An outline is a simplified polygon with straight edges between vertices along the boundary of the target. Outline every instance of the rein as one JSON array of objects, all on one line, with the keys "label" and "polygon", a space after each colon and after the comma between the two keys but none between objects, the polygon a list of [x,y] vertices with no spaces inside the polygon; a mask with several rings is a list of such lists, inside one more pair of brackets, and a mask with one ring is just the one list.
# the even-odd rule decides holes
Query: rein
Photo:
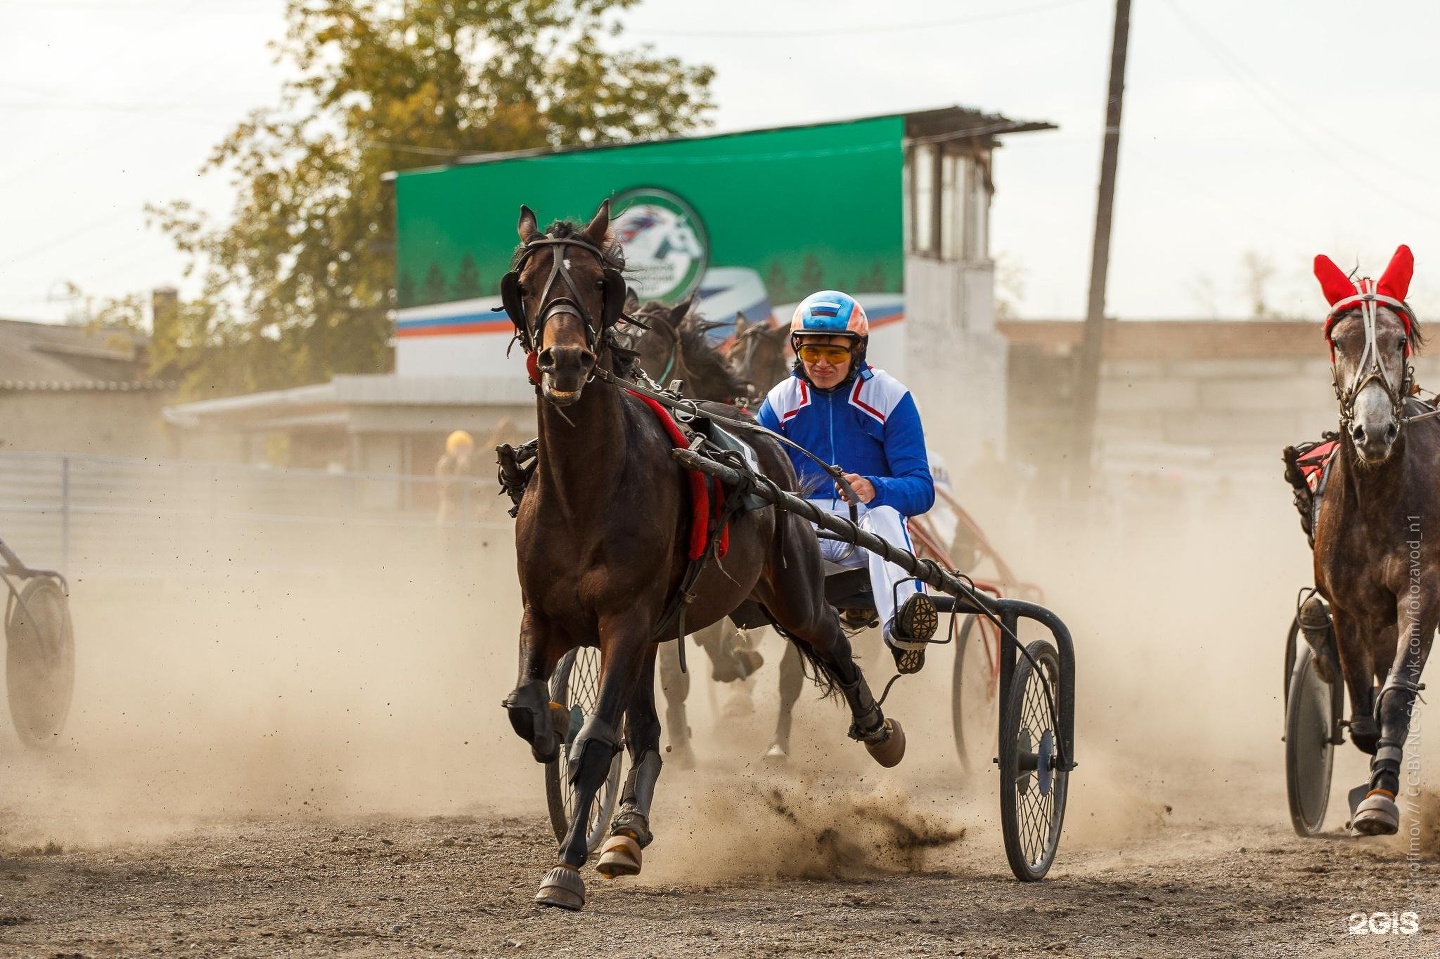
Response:
[{"label": "rein", "polygon": [[[768,429],[753,421],[727,419],[724,427],[765,435],[809,458],[843,488],[846,494],[852,522],[858,522],[858,497],[850,483],[845,479],[843,468],[827,463],[817,455],[786,437]],[[705,415],[699,408],[694,400],[678,397],[655,387],[654,381],[649,381],[649,386],[621,379],[608,371],[597,367],[594,375],[606,382],[650,399],[669,409],[679,422],[688,423]]]}]

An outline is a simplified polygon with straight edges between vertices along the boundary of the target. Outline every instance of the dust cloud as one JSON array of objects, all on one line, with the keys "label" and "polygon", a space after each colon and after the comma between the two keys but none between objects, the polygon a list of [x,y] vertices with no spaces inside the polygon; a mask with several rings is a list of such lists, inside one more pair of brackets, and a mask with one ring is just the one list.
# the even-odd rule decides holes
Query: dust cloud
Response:
[{"label": "dust cloud", "polygon": [[[239,520],[234,530],[196,532],[196,542],[150,543],[143,568],[91,563],[72,579],[78,676],[70,721],[51,748],[29,752],[6,733],[7,774],[0,786],[0,852],[162,840],[188,830],[234,828],[246,818],[483,813],[544,817],[543,772],[510,730],[498,703],[514,682],[519,602],[509,521],[474,531],[458,552],[429,527],[256,528]],[[1238,487],[1226,503],[1211,502],[1205,489],[1183,504],[1072,516],[1052,503],[978,516],[1011,564],[1071,627],[1078,657],[1077,759],[1057,873],[1149,856],[1158,861],[1189,843],[1228,843],[1239,828],[1286,826],[1281,706],[1284,642],[1298,588],[1309,583],[1309,553],[1278,474],[1273,483]],[[758,876],[852,876],[917,869],[1005,872],[991,734],[968,773],[956,758],[952,729],[952,652],[936,648],[923,674],[899,680],[885,709],[906,726],[909,753],[900,768],[881,770],[845,734],[849,717],[808,687],[797,709],[792,760],[781,768],[761,761],[773,728],[780,641],[768,635],[761,646],[767,661],[748,698],[710,681],[704,657],[691,647],[690,724],[700,768],[669,762],[660,781],[644,883]],[[1349,746],[1339,749],[1329,826],[1344,824],[1344,791],[1364,777],[1365,759]],[[877,693],[894,672],[873,631],[855,640]],[[535,844],[553,841],[538,827]]]}]

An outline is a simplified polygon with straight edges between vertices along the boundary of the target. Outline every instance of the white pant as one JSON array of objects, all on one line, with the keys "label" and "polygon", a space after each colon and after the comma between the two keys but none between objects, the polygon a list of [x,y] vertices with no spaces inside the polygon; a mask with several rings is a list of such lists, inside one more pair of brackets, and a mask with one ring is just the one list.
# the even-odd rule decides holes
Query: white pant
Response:
[{"label": "white pant", "polygon": [[[890,628],[895,609],[924,586],[898,566],[886,562],[877,555],[850,544],[828,539],[820,539],[821,554],[830,562],[848,568],[858,568],[868,563],[871,583],[878,615],[887,640],[891,641]],[[860,504],[857,508],[860,528],[879,537],[895,547],[913,552],[905,518],[892,507],[883,506],[872,509]],[[849,520],[849,505],[842,500],[810,499],[814,505]],[[904,648],[925,645],[897,642]]]}]

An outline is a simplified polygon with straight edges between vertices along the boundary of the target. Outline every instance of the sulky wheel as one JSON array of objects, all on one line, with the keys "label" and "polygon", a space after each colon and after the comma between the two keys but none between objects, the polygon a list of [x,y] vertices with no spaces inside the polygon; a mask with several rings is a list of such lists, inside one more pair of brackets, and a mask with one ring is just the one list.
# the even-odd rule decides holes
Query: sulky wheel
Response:
[{"label": "sulky wheel", "polygon": [[[570,779],[569,754],[571,744],[594,709],[598,696],[600,669],[600,651],[588,646],[569,651],[558,663],[550,684],[552,701],[567,707],[570,714],[569,731],[558,758],[545,766],[546,793],[551,822],[558,842],[564,840],[575,805],[575,791]],[[608,833],[610,821],[619,797],[624,750],[616,753],[607,779],[595,797],[587,826],[586,846],[592,854],[598,849]],[[623,724],[617,732],[623,740]]]},{"label": "sulky wheel", "polygon": [[1025,647],[1039,669],[1023,656],[1019,658],[1001,708],[1000,731],[1001,819],[1007,858],[1016,877],[1022,881],[1042,880],[1052,864],[1060,840],[1068,789],[1068,771],[1060,769],[1056,748],[1058,735],[1050,705],[1052,701],[1057,712],[1060,708],[1059,658],[1053,645],[1040,639]]},{"label": "sulky wheel", "polygon": [[72,700],[75,664],[73,629],[65,592],[59,581],[48,576],[29,580],[9,601],[6,622],[7,654],[7,682],[9,709],[19,737],[28,747],[51,743],[64,725]]},{"label": "sulky wheel", "polygon": [[965,771],[972,773],[980,771],[994,754],[998,696],[998,664],[992,624],[972,614],[965,617],[955,644],[951,705],[953,730],[957,754]]},{"label": "sulky wheel", "polygon": [[[1315,836],[1322,829],[1328,804],[1334,761],[1334,734],[1338,710],[1343,708],[1343,691],[1323,679],[1317,669],[1317,657],[1309,643],[1302,639],[1296,645],[1286,698],[1285,742],[1287,796],[1293,827],[1301,837]],[[1331,675],[1338,679],[1338,671],[1331,663]]]}]

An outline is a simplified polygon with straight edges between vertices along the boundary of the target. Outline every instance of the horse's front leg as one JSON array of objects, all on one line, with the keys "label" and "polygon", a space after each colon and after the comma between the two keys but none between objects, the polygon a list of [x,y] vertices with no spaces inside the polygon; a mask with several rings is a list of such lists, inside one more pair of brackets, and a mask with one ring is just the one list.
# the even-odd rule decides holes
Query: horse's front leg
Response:
[{"label": "horse's front leg", "polygon": [[572,743],[569,756],[570,777],[575,793],[575,804],[569,828],[559,847],[560,862],[548,872],[536,896],[536,903],[577,911],[584,905],[584,884],[578,870],[588,860],[588,824],[594,798],[608,777],[613,758],[620,748],[619,724],[647,664],[651,668],[646,677],[653,688],[653,645],[650,641],[648,625],[654,620],[648,609],[620,616],[600,618],[600,643],[601,659],[599,689],[595,709]]},{"label": "horse's front leg", "polygon": [[1399,810],[1395,800],[1399,790],[1400,771],[1414,703],[1421,685],[1419,680],[1429,653],[1440,616],[1440,577],[1429,576],[1412,579],[1410,587],[1399,593],[1396,646],[1396,654],[1376,702],[1376,712],[1381,734],[1371,764],[1370,791],[1358,807],[1353,822],[1356,831],[1368,835],[1388,835],[1396,833],[1399,827]]},{"label": "horse's front leg", "polygon": [[649,823],[650,811],[662,763],[659,747],[661,728],[656,708],[653,675],[656,646],[652,647],[626,714],[626,737],[632,763],[622,798],[621,807],[612,824],[611,836],[604,845],[596,870],[607,878],[634,875],[641,871],[643,850],[653,839]]},{"label": "horse's front leg", "polygon": [[1374,688],[1371,681],[1374,671],[1373,655],[1367,645],[1363,632],[1354,618],[1337,607],[1332,607],[1332,620],[1340,666],[1350,696],[1351,708],[1350,736],[1356,747],[1374,756],[1380,728],[1374,717]]},{"label": "horse's front leg", "polygon": [[531,745],[532,755],[538,763],[547,763],[555,760],[568,732],[569,714],[562,706],[551,702],[548,681],[565,649],[565,644],[558,639],[556,631],[527,605],[522,618],[520,641],[520,660],[517,686],[502,703],[508,714],[512,727],[520,737]]}]

